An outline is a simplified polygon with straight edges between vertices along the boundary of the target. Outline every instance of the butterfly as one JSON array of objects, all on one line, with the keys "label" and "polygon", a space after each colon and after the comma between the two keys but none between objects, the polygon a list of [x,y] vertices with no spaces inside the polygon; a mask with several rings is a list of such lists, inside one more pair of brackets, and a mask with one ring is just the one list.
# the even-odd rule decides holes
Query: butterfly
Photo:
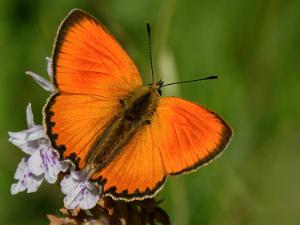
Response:
[{"label": "butterfly", "polygon": [[59,27],[52,54],[52,64],[53,82],[57,91],[49,99],[44,108],[44,120],[47,134],[53,147],[58,150],[61,159],[70,160],[76,165],[77,169],[83,171],[91,181],[96,181],[103,186],[103,195],[118,199],[130,201],[154,197],[161,188],[168,176],[185,173],[196,169],[202,165],[206,164],[220,154],[229,142],[232,132],[228,124],[217,114],[201,106],[177,97],[161,97],[162,81],[144,86],[137,68],[130,58],[106,28],[96,19],[82,10],[73,9]]}]

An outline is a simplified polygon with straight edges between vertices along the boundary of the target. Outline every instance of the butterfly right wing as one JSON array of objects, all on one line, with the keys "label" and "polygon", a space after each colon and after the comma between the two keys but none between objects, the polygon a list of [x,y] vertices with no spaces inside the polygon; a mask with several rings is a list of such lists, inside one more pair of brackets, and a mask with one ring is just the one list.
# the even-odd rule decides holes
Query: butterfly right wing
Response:
[{"label": "butterfly right wing", "polygon": [[229,141],[231,136],[231,128],[219,116],[205,108],[198,105],[179,98],[171,97],[161,98],[150,124],[146,125],[139,129],[122,151],[108,166],[94,175],[93,179],[100,179],[104,184],[104,194],[111,196],[116,199],[122,199],[130,201],[153,197],[160,189],[168,175],[173,175],[191,171],[209,162],[222,152]]},{"label": "butterfly right wing", "polygon": [[152,124],[153,133],[155,134],[156,143],[160,150],[165,170],[168,175],[172,175],[179,174],[193,170],[208,163],[221,153],[229,142],[232,134],[232,131],[228,124],[219,116],[215,113],[201,106],[183,99],[174,97],[166,97],[161,99],[158,107],[156,116]]}]

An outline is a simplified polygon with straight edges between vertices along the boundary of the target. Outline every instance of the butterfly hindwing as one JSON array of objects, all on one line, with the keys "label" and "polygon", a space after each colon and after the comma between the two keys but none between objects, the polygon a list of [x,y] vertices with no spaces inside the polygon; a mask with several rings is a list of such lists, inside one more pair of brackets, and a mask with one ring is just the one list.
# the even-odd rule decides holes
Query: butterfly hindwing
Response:
[{"label": "butterfly hindwing", "polygon": [[131,200],[139,199],[140,200],[154,195],[165,181],[166,173],[163,166],[161,156],[159,151],[157,151],[157,147],[152,136],[152,130],[150,126],[146,126],[138,131],[131,139],[120,155],[115,158],[108,166],[98,173],[95,174],[93,178],[96,179],[100,177],[101,183],[104,183],[104,194],[118,199]]}]

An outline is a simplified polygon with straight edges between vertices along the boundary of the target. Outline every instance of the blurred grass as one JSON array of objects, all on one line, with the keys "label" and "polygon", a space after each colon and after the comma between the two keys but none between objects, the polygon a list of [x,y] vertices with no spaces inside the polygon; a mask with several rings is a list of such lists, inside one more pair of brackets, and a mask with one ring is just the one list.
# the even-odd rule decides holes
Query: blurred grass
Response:
[{"label": "blurred grass", "polygon": [[44,57],[49,56],[58,25],[71,8],[83,8],[102,20],[135,60],[146,83],[150,82],[150,74],[145,26],[146,21],[152,22],[156,76],[168,82],[191,79],[201,76],[218,75],[220,79],[192,85],[177,86],[177,90],[166,89],[164,94],[179,92],[181,97],[197,102],[210,108],[222,115],[232,126],[235,134],[231,144],[223,155],[210,165],[192,174],[170,178],[159,196],[165,199],[164,206],[170,214],[175,224],[236,225],[245,224],[253,225],[278,224],[300,225],[300,181],[299,177],[300,165],[300,39],[300,2],[295,0],[261,1],[257,0],[181,1],[158,1],[119,0],[105,1],[95,0],[49,1],[24,0],[20,1],[0,1],[0,119],[0,141],[1,145],[0,158],[0,224],[29,225],[47,224],[46,213],[56,213],[58,208],[62,206],[62,197],[57,187],[45,185],[36,193],[11,196],[9,191],[15,169],[23,153],[7,142],[7,131],[21,130],[25,128],[25,108],[28,102],[32,102],[37,122],[41,122],[41,109],[48,95],[23,73],[29,69],[46,76]]}]

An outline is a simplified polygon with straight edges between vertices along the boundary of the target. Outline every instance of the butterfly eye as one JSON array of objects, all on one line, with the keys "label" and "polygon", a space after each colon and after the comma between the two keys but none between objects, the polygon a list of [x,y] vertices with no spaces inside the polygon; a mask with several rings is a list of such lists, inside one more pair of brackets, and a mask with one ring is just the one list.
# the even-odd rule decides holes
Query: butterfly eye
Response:
[{"label": "butterfly eye", "polygon": [[122,106],[126,105],[126,103],[124,99],[120,99],[119,101]]},{"label": "butterfly eye", "polygon": [[162,93],[161,89],[157,89],[157,91],[160,97],[162,94]]}]

